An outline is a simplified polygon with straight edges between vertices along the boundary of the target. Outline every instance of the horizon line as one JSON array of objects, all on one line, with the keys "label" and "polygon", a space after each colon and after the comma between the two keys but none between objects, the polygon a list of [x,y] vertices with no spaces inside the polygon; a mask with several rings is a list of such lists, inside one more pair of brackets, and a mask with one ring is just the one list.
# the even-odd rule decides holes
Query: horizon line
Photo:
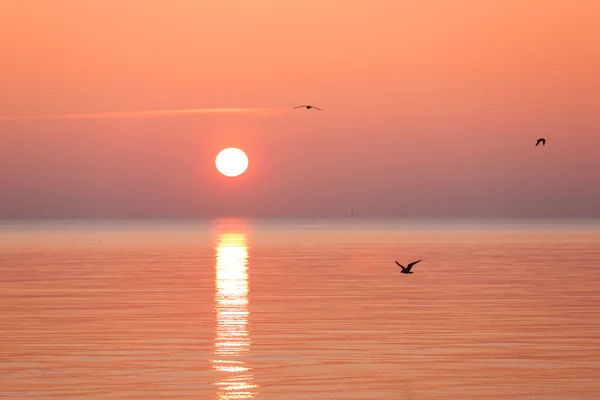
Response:
[{"label": "horizon line", "polygon": [[596,216],[405,216],[342,216],[338,215],[320,216],[250,216],[220,215],[218,216],[48,216],[44,217],[36,216],[0,216],[0,221],[33,220],[119,220],[163,220],[167,219],[174,220],[224,219],[307,219],[311,220],[328,219],[347,219],[351,220],[366,219],[376,219],[401,220],[416,219],[443,220],[448,219],[511,220],[577,220],[581,219],[596,220],[600,220],[600,215]]}]

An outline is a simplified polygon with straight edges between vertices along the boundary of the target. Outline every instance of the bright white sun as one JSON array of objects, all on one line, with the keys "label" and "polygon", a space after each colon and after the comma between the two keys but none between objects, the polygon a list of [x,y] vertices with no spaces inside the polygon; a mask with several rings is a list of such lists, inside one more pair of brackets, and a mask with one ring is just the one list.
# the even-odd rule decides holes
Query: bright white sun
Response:
[{"label": "bright white sun", "polygon": [[222,174],[229,177],[235,177],[244,173],[248,167],[248,157],[242,150],[235,148],[226,148],[217,155],[215,162],[217,170]]}]

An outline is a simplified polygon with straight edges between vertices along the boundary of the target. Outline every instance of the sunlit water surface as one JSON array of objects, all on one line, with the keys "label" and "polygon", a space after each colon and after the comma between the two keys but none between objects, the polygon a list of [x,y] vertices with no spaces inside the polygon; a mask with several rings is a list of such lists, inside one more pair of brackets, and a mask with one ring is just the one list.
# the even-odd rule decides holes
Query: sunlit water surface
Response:
[{"label": "sunlit water surface", "polygon": [[[394,220],[231,220],[2,222],[0,228],[0,397],[4,399],[325,399],[531,399],[598,400],[600,393],[600,223],[592,221]],[[395,259],[404,264],[421,258],[412,275],[400,275]]]}]

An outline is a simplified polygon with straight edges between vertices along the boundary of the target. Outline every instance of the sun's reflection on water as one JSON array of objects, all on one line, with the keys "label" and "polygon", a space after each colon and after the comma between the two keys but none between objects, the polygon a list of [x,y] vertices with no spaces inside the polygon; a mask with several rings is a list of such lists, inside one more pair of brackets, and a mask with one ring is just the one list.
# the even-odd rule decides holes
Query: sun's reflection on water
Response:
[{"label": "sun's reflection on water", "polygon": [[255,397],[253,378],[251,370],[242,359],[244,354],[248,352],[250,347],[250,340],[248,330],[248,242],[246,233],[219,233],[217,237],[216,252],[216,275],[215,286],[216,332],[213,365],[213,370],[223,374],[215,384],[217,388],[217,399],[246,399]]}]

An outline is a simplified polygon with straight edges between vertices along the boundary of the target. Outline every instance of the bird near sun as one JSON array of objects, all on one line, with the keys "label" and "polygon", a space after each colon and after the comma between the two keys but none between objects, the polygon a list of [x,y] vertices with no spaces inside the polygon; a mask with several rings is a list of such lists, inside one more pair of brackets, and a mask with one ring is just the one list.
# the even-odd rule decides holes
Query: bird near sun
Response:
[{"label": "bird near sun", "polygon": [[323,109],[310,105],[299,105],[301,106],[296,106],[293,108],[306,108],[308,110],[313,109],[313,108],[317,110],[321,110]]},{"label": "bird near sun", "polygon": [[215,160],[215,164],[218,171],[225,176],[230,177],[236,177],[242,175],[247,170],[249,162],[246,154],[241,150],[237,148],[226,148],[219,152]]}]

